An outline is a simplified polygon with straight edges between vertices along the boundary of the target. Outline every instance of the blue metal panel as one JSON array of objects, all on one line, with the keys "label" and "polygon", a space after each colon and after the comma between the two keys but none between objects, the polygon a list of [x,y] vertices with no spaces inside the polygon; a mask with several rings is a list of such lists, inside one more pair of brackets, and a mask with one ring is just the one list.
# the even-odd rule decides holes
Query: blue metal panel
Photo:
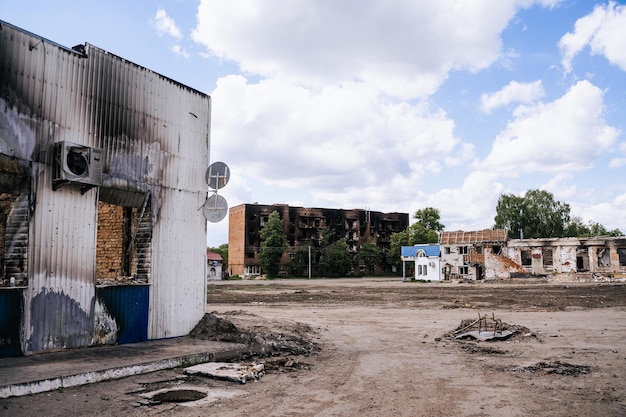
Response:
[{"label": "blue metal panel", "polygon": [[96,288],[96,295],[99,301],[106,307],[107,311],[117,324],[118,330],[118,336],[116,341],[118,344],[133,343],[147,340],[149,296],[149,285],[122,285],[114,286],[100,287]]},{"label": "blue metal panel", "polygon": [[401,257],[416,257],[419,250],[423,251],[427,257],[436,257],[440,256],[440,245],[417,245],[413,246],[401,246]]},{"label": "blue metal panel", "polygon": [[23,314],[23,289],[10,288],[12,289],[4,289],[0,290],[0,357],[22,356],[20,338],[20,332]]}]

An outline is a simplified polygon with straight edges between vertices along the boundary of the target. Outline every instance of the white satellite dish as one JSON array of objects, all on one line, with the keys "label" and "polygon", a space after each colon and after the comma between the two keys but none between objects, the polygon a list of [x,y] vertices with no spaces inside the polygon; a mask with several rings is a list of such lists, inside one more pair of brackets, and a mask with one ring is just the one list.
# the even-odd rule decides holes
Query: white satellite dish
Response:
[{"label": "white satellite dish", "polygon": [[205,179],[210,188],[215,190],[223,188],[228,182],[230,177],[230,169],[225,163],[221,162],[214,162],[208,167],[205,175]]},{"label": "white satellite dish", "polygon": [[224,219],[228,211],[228,205],[226,200],[222,196],[215,194],[208,198],[205,202],[203,206],[203,213],[207,221],[214,223],[218,222]]}]

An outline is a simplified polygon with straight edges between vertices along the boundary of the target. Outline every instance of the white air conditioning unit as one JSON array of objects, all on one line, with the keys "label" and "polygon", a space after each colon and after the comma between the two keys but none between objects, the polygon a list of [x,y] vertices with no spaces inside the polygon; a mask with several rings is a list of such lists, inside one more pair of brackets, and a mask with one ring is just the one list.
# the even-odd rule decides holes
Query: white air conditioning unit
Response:
[{"label": "white air conditioning unit", "polygon": [[53,190],[61,186],[67,184],[83,184],[87,189],[94,186],[98,186],[102,184],[102,159],[101,161],[102,150],[65,141],[54,143],[53,178]]}]

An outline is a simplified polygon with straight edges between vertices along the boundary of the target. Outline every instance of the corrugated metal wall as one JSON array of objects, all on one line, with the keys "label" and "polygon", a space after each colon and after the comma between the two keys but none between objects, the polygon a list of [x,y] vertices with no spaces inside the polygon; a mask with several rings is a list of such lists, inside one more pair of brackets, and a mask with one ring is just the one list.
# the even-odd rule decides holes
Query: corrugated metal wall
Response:
[{"label": "corrugated metal wall", "polygon": [[[204,314],[206,222],[199,210],[207,194],[204,173],[208,164],[209,140],[210,97],[91,45],[71,50],[0,21],[0,106],[8,120],[3,121],[0,152],[27,162],[31,169],[33,194],[30,199],[32,210],[29,227],[28,282],[24,315],[25,323],[23,347],[25,351],[92,345],[95,309],[95,269],[97,206],[100,192],[109,199],[138,202],[149,194],[152,233],[145,232],[146,223],[142,223],[142,236],[151,236],[152,241],[143,254],[144,276],[149,276],[150,302],[148,339],[185,335]],[[52,191],[52,144],[59,141],[67,141],[103,149],[103,186],[84,192],[72,186]]]}]

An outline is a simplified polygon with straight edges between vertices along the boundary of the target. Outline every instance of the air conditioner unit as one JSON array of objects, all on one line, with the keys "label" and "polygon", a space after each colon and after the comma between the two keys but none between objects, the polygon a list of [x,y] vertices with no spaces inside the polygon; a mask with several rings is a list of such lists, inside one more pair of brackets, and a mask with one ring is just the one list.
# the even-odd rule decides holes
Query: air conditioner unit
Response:
[{"label": "air conditioner unit", "polygon": [[102,150],[65,141],[54,143],[53,159],[53,190],[61,186],[67,184],[75,184],[84,185],[86,189],[102,184],[102,159],[101,161]]}]

